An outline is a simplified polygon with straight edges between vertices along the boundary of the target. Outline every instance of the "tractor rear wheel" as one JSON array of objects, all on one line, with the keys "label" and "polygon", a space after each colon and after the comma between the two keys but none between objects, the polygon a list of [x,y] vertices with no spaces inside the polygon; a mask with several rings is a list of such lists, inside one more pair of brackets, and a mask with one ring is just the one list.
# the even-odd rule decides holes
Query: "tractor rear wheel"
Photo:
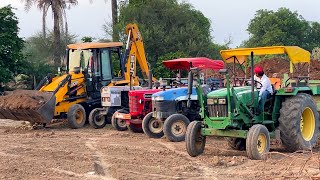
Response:
[{"label": "tractor rear wheel", "polygon": [[188,125],[185,139],[186,143],[186,148],[189,155],[193,157],[197,156],[203,153],[205,146],[206,140],[206,136],[204,136],[201,134],[202,122],[198,121],[193,121]]},{"label": "tractor rear wheel", "polygon": [[128,127],[132,132],[137,133],[142,133],[143,131],[141,125],[142,124],[133,124],[131,122],[129,126],[128,124]]},{"label": "tractor rear wheel", "polygon": [[228,146],[233,149],[235,150],[244,151],[246,148],[246,140],[242,138],[237,138],[227,137],[224,139],[228,142]]},{"label": "tractor rear wheel", "polygon": [[263,125],[259,124],[255,124],[257,125],[253,125],[249,130],[246,141],[246,150],[247,154],[250,159],[259,160],[263,160],[266,158],[266,154],[264,153],[268,153],[270,149],[270,137],[268,129]]},{"label": "tractor rear wheel", "polygon": [[293,152],[299,150],[309,150],[313,148],[316,144],[319,131],[319,115],[317,111],[317,108],[312,98],[309,94],[301,93],[297,95],[289,98],[288,98],[282,103],[282,107],[280,111],[279,123],[280,137],[283,143],[289,152]]},{"label": "tractor rear wheel", "polygon": [[79,104],[75,104],[71,106],[68,111],[67,116],[68,123],[71,128],[76,129],[83,127],[86,121],[86,114],[85,110],[83,106]]},{"label": "tractor rear wheel", "polygon": [[113,115],[111,119],[111,123],[114,128],[119,131],[126,131],[128,129],[126,123],[126,121],[122,119],[120,119],[115,117],[116,113],[126,113],[127,115],[128,111],[124,109],[120,109],[116,111]]},{"label": "tractor rear wheel", "polygon": [[164,125],[163,131],[169,141],[176,142],[180,142],[185,140],[185,136],[187,128],[190,122],[188,118],[185,116],[181,114],[172,114],[165,120]]},{"label": "tractor rear wheel", "polygon": [[152,115],[154,113],[150,112],[144,118],[142,122],[142,126],[143,132],[151,138],[159,138],[163,137],[164,134],[163,129],[163,121],[159,119],[154,118]]},{"label": "tractor rear wheel", "polygon": [[99,129],[105,127],[106,123],[107,125],[106,117],[103,115],[99,115],[100,111],[97,107],[96,109],[94,109],[90,112],[89,117],[89,121],[90,125],[96,129]]}]

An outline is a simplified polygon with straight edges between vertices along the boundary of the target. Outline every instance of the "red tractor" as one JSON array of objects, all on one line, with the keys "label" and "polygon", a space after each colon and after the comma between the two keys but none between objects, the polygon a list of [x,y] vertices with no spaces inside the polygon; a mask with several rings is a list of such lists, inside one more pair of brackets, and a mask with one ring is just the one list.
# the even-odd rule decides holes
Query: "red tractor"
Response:
[{"label": "red tractor", "polygon": [[128,92],[129,100],[129,110],[127,109],[121,109],[116,111],[113,115],[111,120],[112,126],[116,129],[120,131],[124,131],[128,129],[128,127],[131,131],[136,132],[143,132],[142,129],[142,121],[145,116],[150,112],[152,111],[152,100],[151,98],[154,93],[161,91],[161,89],[148,89],[146,90],[131,90]]}]

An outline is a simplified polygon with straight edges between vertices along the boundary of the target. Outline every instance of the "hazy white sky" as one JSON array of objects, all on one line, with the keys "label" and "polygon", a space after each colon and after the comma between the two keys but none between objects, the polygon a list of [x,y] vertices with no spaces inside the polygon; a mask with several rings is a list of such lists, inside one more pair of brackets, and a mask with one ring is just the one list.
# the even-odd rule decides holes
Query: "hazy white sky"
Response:
[{"label": "hazy white sky", "polygon": [[[211,20],[212,26],[212,35],[216,43],[224,43],[230,36],[232,39],[233,47],[240,45],[240,43],[248,38],[248,34],[246,30],[249,22],[254,16],[256,10],[263,9],[276,10],[281,7],[286,7],[293,11],[296,11],[309,21],[316,21],[320,22],[320,15],[319,13],[320,1],[318,0],[246,0],[185,0],[191,3],[195,8],[203,12],[204,15]],[[110,0],[93,0],[94,4],[90,4],[88,0],[78,0],[79,2],[78,6],[71,8],[67,13],[70,31],[80,36],[90,36],[98,38],[103,38],[105,35],[102,28],[102,23],[111,21],[111,15]],[[0,7],[10,4],[17,9],[15,11],[20,23],[20,35],[23,37],[28,37],[41,30],[41,14],[34,6],[28,13],[24,11],[24,7],[20,0],[0,0]],[[49,27],[52,27],[51,14],[48,15],[48,23]]]}]

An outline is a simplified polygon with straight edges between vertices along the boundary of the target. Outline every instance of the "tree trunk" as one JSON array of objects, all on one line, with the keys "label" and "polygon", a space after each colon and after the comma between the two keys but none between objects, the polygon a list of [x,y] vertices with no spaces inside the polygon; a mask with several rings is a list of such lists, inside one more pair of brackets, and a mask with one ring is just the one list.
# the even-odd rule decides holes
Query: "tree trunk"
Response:
[{"label": "tree trunk", "polygon": [[52,10],[54,21],[54,40],[53,44],[54,52],[53,54],[54,66],[57,67],[61,66],[60,47],[61,45],[61,41],[60,24],[60,16],[58,15],[59,11],[59,5],[55,2],[57,1],[53,0],[52,3]]},{"label": "tree trunk", "polygon": [[112,20],[113,36],[112,34],[113,38],[112,36],[114,42],[120,41],[119,40],[119,36],[116,30],[116,25],[118,21],[118,9],[117,0],[113,0],[111,1],[112,5]]},{"label": "tree trunk", "polygon": [[46,38],[46,10],[44,6],[43,10],[42,21],[42,29],[43,37]]}]

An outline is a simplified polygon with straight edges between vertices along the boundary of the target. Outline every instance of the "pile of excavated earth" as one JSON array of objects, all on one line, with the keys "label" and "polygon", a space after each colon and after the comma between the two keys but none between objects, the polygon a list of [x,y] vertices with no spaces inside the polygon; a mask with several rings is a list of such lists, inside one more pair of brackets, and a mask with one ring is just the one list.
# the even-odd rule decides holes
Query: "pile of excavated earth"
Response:
[{"label": "pile of excavated earth", "polygon": [[13,110],[26,109],[36,110],[46,103],[45,96],[44,98],[41,94],[42,92],[37,91],[17,90],[11,94],[4,96],[0,96],[0,108],[5,109]]}]

